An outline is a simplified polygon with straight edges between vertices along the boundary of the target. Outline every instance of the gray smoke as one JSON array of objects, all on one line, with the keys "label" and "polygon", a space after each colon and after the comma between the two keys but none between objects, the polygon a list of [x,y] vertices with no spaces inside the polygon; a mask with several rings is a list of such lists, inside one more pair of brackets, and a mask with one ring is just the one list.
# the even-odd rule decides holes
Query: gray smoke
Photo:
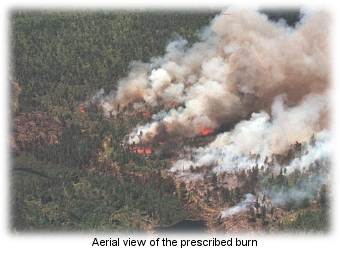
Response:
[{"label": "gray smoke", "polygon": [[229,217],[235,214],[246,211],[252,205],[253,205],[256,200],[254,195],[250,194],[246,194],[245,197],[245,199],[239,203],[237,205],[227,209],[227,210],[221,212],[221,218]]},{"label": "gray smoke", "polygon": [[192,137],[200,134],[202,128],[229,130],[240,122],[254,117],[254,114],[269,114],[269,119],[275,117],[270,114],[281,114],[272,110],[273,104],[277,104],[278,97],[284,98],[281,108],[297,106],[306,101],[306,97],[320,97],[318,104],[325,106],[324,110],[318,112],[318,118],[313,124],[318,126],[319,130],[327,127],[328,113],[326,101],[329,85],[329,15],[323,11],[306,12],[295,30],[282,23],[274,23],[269,21],[266,15],[250,9],[232,8],[226,10],[229,15],[217,15],[210,26],[201,31],[201,41],[188,48],[186,40],[180,39],[169,44],[163,57],[153,58],[149,64],[134,62],[130,74],[124,79],[118,82],[118,89],[102,99],[103,110],[113,115],[117,114],[117,106],[124,107],[130,103],[136,111],[142,110],[146,107],[164,106],[167,110],[155,115],[153,123],[137,126],[130,136],[130,143],[142,141],[137,137],[141,130],[145,134],[143,141],[165,140],[169,137]]},{"label": "gray smoke", "polygon": [[[256,10],[231,7],[215,17],[209,26],[201,31],[201,40],[189,48],[185,39],[178,39],[167,46],[165,56],[154,58],[148,64],[137,62],[131,63],[131,71],[127,77],[118,82],[118,89],[105,96],[101,94],[100,100],[104,112],[114,115],[125,106],[131,105],[135,111],[142,111],[149,108],[160,106],[164,109],[153,115],[150,123],[139,125],[130,133],[128,143],[143,144],[162,142],[178,137],[193,137],[202,134],[202,129],[215,130],[216,139],[205,146],[197,148],[185,147],[181,157],[174,162],[168,171],[179,171],[184,176],[191,176],[190,167],[208,168],[217,173],[236,170],[249,169],[257,163],[260,167],[264,165],[265,157],[271,157],[275,154],[285,154],[288,147],[298,141],[304,144],[304,154],[296,156],[285,166],[288,174],[297,169],[305,169],[319,161],[329,163],[332,151],[330,124],[331,107],[330,100],[330,18],[327,12],[320,10],[304,10],[302,18],[295,28],[289,27],[282,22],[271,22],[265,14],[261,14]],[[275,161],[270,170],[277,172],[283,167]],[[315,138],[315,145],[309,145],[308,141],[313,134]],[[253,155],[259,155],[255,162]],[[278,204],[281,197],[277,196]]]}]

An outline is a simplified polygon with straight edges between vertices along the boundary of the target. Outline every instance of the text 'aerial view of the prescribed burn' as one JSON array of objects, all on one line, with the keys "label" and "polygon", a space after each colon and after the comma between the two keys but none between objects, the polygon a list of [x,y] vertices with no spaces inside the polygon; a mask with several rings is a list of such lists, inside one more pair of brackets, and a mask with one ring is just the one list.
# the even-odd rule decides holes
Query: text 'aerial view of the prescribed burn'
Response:
[{"label": "text 'aerial view of the prescribed burn'", "polygon": [[327,10],[306,8],[284,9],[227,7],[197,10],[151,9],[111,9],[81,10],[13,9],[10,13],[10,64],[9,83],[11,91],[10,151],[11,157],[9,213],[11,233],[84,232],[137,233],[151,235],[163,233],[225,234],[326,234],[332,231],[332,119],[330,41],[331,16]]}]

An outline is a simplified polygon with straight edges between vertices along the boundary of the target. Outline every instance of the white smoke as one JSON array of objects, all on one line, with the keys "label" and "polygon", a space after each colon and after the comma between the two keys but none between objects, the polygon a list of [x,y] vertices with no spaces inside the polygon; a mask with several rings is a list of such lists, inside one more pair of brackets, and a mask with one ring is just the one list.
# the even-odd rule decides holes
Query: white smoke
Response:
[{"label": "white smoke", "polygon": [[221,218],[229,217],[235,214],[246,211],[250,206],[254,204],[256,200],[254,195],[253,195],[249,193],[245,195],[245,199],[236,205],[221,212]]},{"label": "white smoke", "polygon": [[[162,112],[162,118],[157,117],[155,123],[136,128],[130,136],[135,137],[142,130],[147,135],[143,138],[147,142],[159,136],[178,136],[191,137],[199,134],[202,127],[217,129],[222,128],[227,129],[235,126],[238,122],[249,119],[253,113],[270,112],[276,117],[285,106],[279,102],[278,97],[285,98],[286,104],[292,107],[302,103],[307,96],[316,103],[326,105],[325,100],[316,97],[325,97],[329,86],[328,27],[329,17],[325,12],[306,13],[296,29],[289,28],[282,24],[269,22],[266,16],[252,10],[230,8],[227,15],[221,15],[216,17],[209,28],[205,29],[203,39],[189,48],[183,39],[170,43],[164,57],[153,59],[150,64],[135,63],[129,77],[119,82],[117,93],[112,93],[110,100],[112,106],[105,109],[115,111],[116,104],[123,106],[131,102],[137,104],[143,102],[149,107],[163,105],[173,108],[166,112]],[[319,121],[320,126],[324,125],[328,115],[328,111],[321,111],[317,108],[318,112],[315,121]],[[294,117],[287,122],[282,120],[281,124],[295,126]],[[130,141],[139,142],[140,139],[135,138]]]},{"label": "white smoke", "polygon": [[287,167],[288,171],[294,170],[295,165],[310,164],[314,159],[325,157],[330,157],[330,132],[323,129],[319,122],[320,116],[327,107],[327,96],[310,94],[300,104],[294,107],[286,107],[284,103],[284,97],[279,97],[274,101],[271,113],[269,114],[263,111],[257,113],[253,113],[250,119],[241,121],[230,131],[218,135],[214,141],[205,147],[192,150],[190,152],[193,160],[185,159],[178,160],[172,167],[170,171],[183,170],[189,171],[189,168],[192,164],[194,167],[213,166],[213,170],[217,172],[226,171],[232,171],[236,169],[249,169],[257,163],[250,154],[258,154],[262,156],[259,167],[266,156],[270,157],[273,153],[277,154],[284,153],[288,146],[297,141],[308,141],[311,136],[315,135],[316,143],[315,147],[311,148],[308,154],[294,160],[291,166]]},{"label": "white smoke", "polygon": [[[129,135],[128,143],[156,144],[180,137],[190,138],[202,134],[202,128],[215,130],[216,137],[211,143],[198,148],[184,147],[180,157],[172,165],[168,171],[176,172],[179,177],[192,180],[202,179],[202,173],[192,173],[192,169],[202,168],[216,173],[250,169],[257,164],[259,168],[268,166],[264,159],[277,154],[285,155],[289,147],[296,142],[303,143],[303,155],[297,155],[283,166],[278,162],[272,162],[270,171],[279,172],[284,166],[288,175],[294,171],[318,167],[328,168],[331,161],[330,101],[329,14],[323,11],[304,9],[302,18],[295,28],[288,27],[282,22],[275,23],[268,20],[267,16],[255,10],[232,7],[223,12],[229,15],[217,15],[209,26],[202,30],[199,41],[189,48],[186,40],[181,38],[168,45],[164,56],[151,59],[151,63],[132,62],[129,76],[118,82],[118,89],[105,96],[100,90],[99,95],[103,110],[115,116],[122,108],[132,104],[135,111],[161,106],[163,110],[153,115],[151,122],[144,125],[138,125]],[[288,193],[266,190],[261,191],[270,195],[274,204],[282,204],[290,197],[301,198],[308,197],[324,183],[328,181],[326,176],[320,175],[309,179],[305,190],[295,186]],[[254,200],[254,195],[248,194],[243,202],[221,213],[223,218],[246,209]],[[314,144],[310,144],[309,139],[314,136]]]},{"label": "white smoke", "polygon": [[[144,125],[138,125],[129,135],[128,143],[155,144],[180,137],[190,138],[202,134],[202,128],[207,128],[219,133],[213,142],[199,148],[183,148],[182,157],[176,160],[169,170],[190,174],[190,168],[204,168],[219,172],[249,169],[256,164],[263,167],[265,157],[270,157],[274,154],[284,154],[289,146],[297,141],[306,143],[313,134],[316,140],[315,146],[308,148],[308,153],[295,158],[286,167],[288,174],[298,168],[306,168],[317,160],[329,159],[331,150],[330,135],[330,106],[329,15],[325,11],[304,9],[303,16],[295,28],[289,27],[282,22],[275,23],[268,20],[267,16],[255,10],[232,7],[223,11],[229,15],[217,15],[208,27],[201,31],[200,41],[189,47],[185,39],[180,38],[167,46],[165,56],[154,58],[148,63],[132,62],[129,76],[118,82],[118,89],[105,96],[100,93],[103,110],[115,115],[124,107],[132,104],[134,111],[160,106],[164,109],[153,115],[151,122]],[[275,162],[271,169],[279,171],[282,167]],[[253,155],[259,155],[255,160]]]},{"label": "white smoke", "polygon": [[326,160],[330,162],[331,161],[332,151],[332,139],[331,132],[326,130],[319,131],[321,132],[315,134],[315,145],[313,146],[307,145],[306,152],[305,154],[300,157],[298,157],[294,158],[290,165],[288,166],[287,167],[288,172],[292,172],[296,169],[308,169],[308,167],[312,164],[314,164],[316,160],[321,161],[322,161]]}]

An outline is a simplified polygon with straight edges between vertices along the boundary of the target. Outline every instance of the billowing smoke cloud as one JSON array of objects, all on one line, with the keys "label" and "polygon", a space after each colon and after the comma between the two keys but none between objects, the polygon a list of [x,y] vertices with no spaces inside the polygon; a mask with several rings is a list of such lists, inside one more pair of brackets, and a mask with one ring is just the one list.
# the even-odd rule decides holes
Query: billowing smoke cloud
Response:
[{"label": "billowing smoke cloud", "polygon": [[[96,101],[100,103],[104,112],[114,116],[124,107],[129,105],[136,111],[143,111],[160,105],[163,110],[153,115],[150,123],[137,126],[129,136],[128,143],[158,144],[173,139],[184,137],[188,138],[213,132],[216,137],[211,143],[199,148],[184,147],[181,158],[174,162],[169,171],[179,171],[182,176],[193,176],[189,169],[203,167],[217,173],[221,172],[248,169],[255,165],[267,167],[265,158],[278,154],[285,154],[288,148],[297,141],[302,142],[304,154],[296,155],[282,166],[282,162],[272,162],[271,171],[279,171],[284,166],[289,174],[296,169],[307,169],[314,165],[330,161],[331,153],[330,106],[329,15],[323,11],[305,11],[294,29],[281,22],[277,23],[269,21],[267,16],[254,10],[236,8],[232,7],[215,17],[210,26],[202,30],[200,41],[189,47],[183,38],[169,44],[163,57],[153,58],[149,64],[137,62],[131,63],[131,71],[127,77],[118,82],[118,89],[105,96],[101,90],[95,95]],[[246,201],[223,213],[223,217],[229,215],[253,202],[253,198],[250,194]],[[281,204],[280,193],[270,194],[274,202]],[[313,186],[320,187],[325,178],[320,178]],[[311,145],[309,141],[312,136],[315,140]]]},{"label": "billowing smoke cloud", "polygon": [[[314,133],[317,144],[308,150],[307,154],[292,161],[286,166],[289,172],[298,166],[307,166],[318,158],[329,157],[330,147],[329,120],[330,116],[329,91],[330,87],[329,32],[330,17],[323,11],[305,11],[301,19],[295,28],[269,21],[267,16],[254,10],[231,7],[222,14],[215,17],[210,26],[202,30],[200,41],[189,47],[183,38],[169,44],[163,57],[153,58],[149,64],[137,62],[131,63],[131,71],[127,77],[119,81],[118,88],[105,97],[102,90],[95,95],[95,101],[100,102],[104,112],[114,115],[125,106],[131,105],[135,112],[162,105],[163,110],[153,115],[150,123],[137,126],[129,136],[129,143],[157,143],[180,137],[193,137],[202,134],[204,130],[214,131],[218,134],[213,142],[202,148],[184,148],[183,158],[176,161],[169,170],[188,171],[190,167],[209,167],[216,172],[248,168],[256,163],[264,162],[264,157],[282,153],[296,141],[307,141]],[[255,162],[253,155],[260,155]]]},{"label": "billowing smoke cloud", "polygon": [[[321,159],[325,157],[330,157],[331,153],[331,144],[330,131],[324,129],[320,119],[327,107],[327,96],[310,94],[298,105],[294,107],[285,107],[283,96],[277,97],[273,103],[271,112],[267,113],[264,111],[252,114],[249,120],[243,120],[236,124],[232,130],[219,134],[214,141],[206,146],[192,150],[186,155],[190,155],[190,159],[184,158],[177,161],[170,170],[174,171],[178,170],[189,171],[191,166],[196,167],[211,166],[213,171],[217,172],[239,170],[248,170],[257,163],[260,168],[264,163],[266,157],[270,157],[274,154],[284,154],[286,149],[292,144],[297,141],[308,141],[313,135],[317,142],[313,147],[306,144],[308,153],[293,160],[291,164],[287,166],[288,173],[299,167],[307,167],[317,159]],[[282,166],[277,164],[273,166],[279,170]],[[261,157],[253,157],[258,154]]]},{"label": "billowing smoke cloud", "polygon": [[203,129],[228,132],[219,134],[214,142],[204,148],[200,148],[194,151],[195,159],[189,162],[185,159],[179,160],[171,169],[187,169],[190,165],[199,166],[216,164],[215,171],[224,171],[236,165],[240,168],[249,165],[247,154],[252,153],[270,156],[274,153],[283,153],[287,146],[297,141],[307,141],[311,135],[329,129],[329,55],[329,15],[322,11],[306,12],[294,29],[282,23],[270,22],[266,15],[250,9],[240,9],[232,7],[214,19],[209,27],[205,28],[201,34],[201,41],[188,48],[185,40],[181,39],[170,43],[167,47],[165,56],[153,59],[149,64],[135,62],[130,65],[132,69],[127,78],[119,81],[118,89],[103,97],[103,91],[99,91],[95,97],[101,104],[104,111],[113,115],[117,114],[118,110],[130,104],[136,111],[143,110],[147,107],[164,106],[164,110],[152,116],[153,122],[136,127],[129,137],[129,143],[141,143],[162,142],[175,137],[191,137],[202,134]]},{"label": "billowing smoke cloud", "polygon": [[[144,141],[163,140],[177,136],[190,137],[200,134],[202,128],[210,128],[216,130],[229,130],[242,120],[254,118],[253,113],[269,113],[278,96],[284,95],[286,105],[293,107],[306,100],[306,96],[315,95],[324,96],[329,86],[328,29],[329,17],[325,12],[306,13],[295,29],[287,27],[283,24],[270,22],[265,15],[252,10],[231,8],[226,11],[229,15],[219,15],[213,20],[211,25],[202,32],[201,41],[188,48],[185,40],[181,39],[173,42],[168,45],[165,56],[153,59],[150,64],[135,62],[131,65],[132,69],[128,77],[120,81],[117,90],[102,98],[102,105],[105,111],[115,115],[119,108],[132,104],[135,110],[142,110],[146,107],[153,107],[161,105],[170,110],[162,112],[153,116],[154,122],[143,126],[138,126],[130,136],[130,142],[138,143],[142,140],[136,136],[143,130]],[[319,113],[320,128],[325,127],[328,114],[327,109]],[[277,111],[272,110],[272,114],[279,114]]]}]

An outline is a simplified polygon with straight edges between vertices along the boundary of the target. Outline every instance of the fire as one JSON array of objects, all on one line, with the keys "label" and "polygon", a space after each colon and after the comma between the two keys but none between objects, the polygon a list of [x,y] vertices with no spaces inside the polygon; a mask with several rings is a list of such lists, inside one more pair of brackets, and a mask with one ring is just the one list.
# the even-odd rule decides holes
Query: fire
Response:
[{"label": "fire", "polygon": [[151,116],[150,112],[146,111],[145,111],[141,113],[143,114],[142,115],[146,117],[151,117]]},{"label": "fire", "polygon": [[214,132],[214,129],[206,127],[202,127],[200,130],[200,134],[205,135],[206,135],[210,134]]},{"label": "fire", "polygon": [[143,148],[143,147],[136,146],[131,149],[133,152],[137,152],[139,154],[143,154],[147,155],[152,153],[150,152],[152,152],[150,147]]},{"label": "fire", "polygon": [[85,108],[82,106],[78,107],[80,108],[80,112],[83,113],[85,113]]}]

